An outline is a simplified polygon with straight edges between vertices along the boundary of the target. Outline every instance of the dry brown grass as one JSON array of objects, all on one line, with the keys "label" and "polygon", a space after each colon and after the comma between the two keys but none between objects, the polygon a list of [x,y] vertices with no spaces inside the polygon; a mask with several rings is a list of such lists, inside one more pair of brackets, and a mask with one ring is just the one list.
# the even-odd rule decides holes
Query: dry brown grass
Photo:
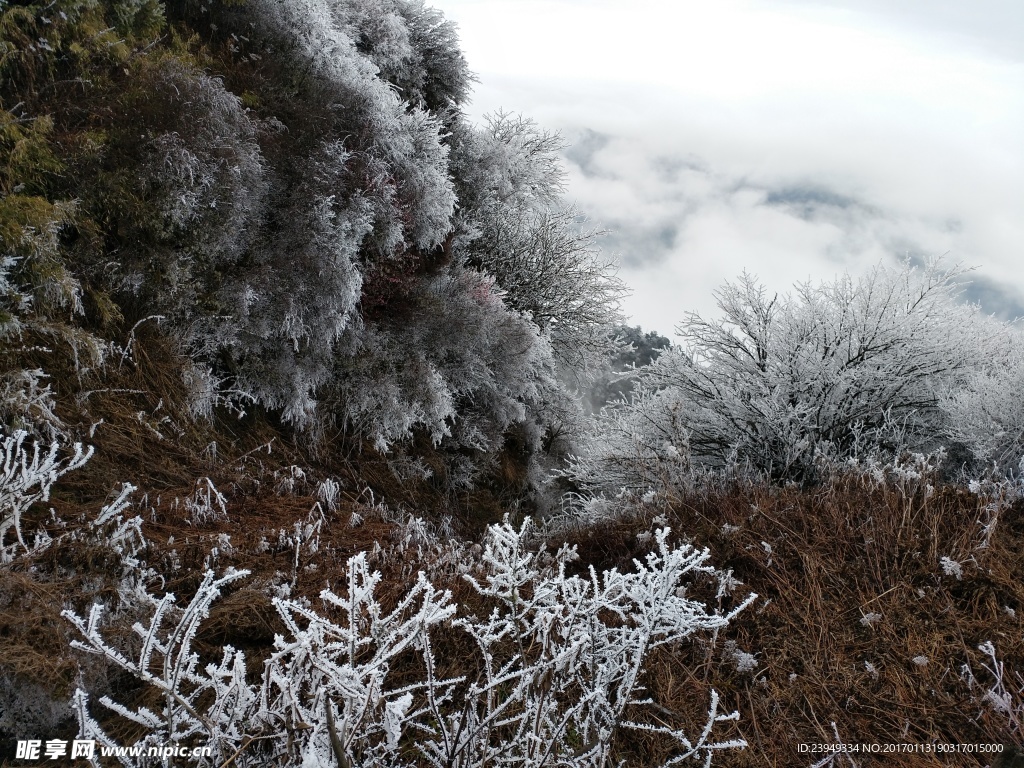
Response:
[{"label": "dry brown grass", "polygon": [[[675,531],[711,549],[715,565],[731,569],[747,588],[762,597],[712,644],[701,640],[653,655],[646,680],[665,723],[701,722],[712,687],[722,695],[723,709],[739,709],[742,720],[719,729],[719,738],[744,737],[748,749],[720,754],[716,766],[809,766],[814,758],[797,753],[797,743],[833,743],[832,722],[846,743],[1013,743],[1017,738],[994,713],[984,711],[960,676],[960,666],[967,661],[984,680],[977,644],[992,639],[1010,670],[1024,668],[1024,595],[1019,564],[1024,545],[1024,504],[1005,510],[988,549],[978,550],[978,498],[950,487],[927,499],[848,479],[811,491],[748,487],[679,499],[667,515]],[[277,533],[307,519],[316,499],[308,491],[279,496],[265,485],[260,493],[231,495],[228,519],[201,526],[189,524],[183,509],[163,505],[145,525],[149,544],[144,556],[167,576],[166,588],[187,599],[212,548],[225,533],[235,548],[216,563],[251,569],[253,576],[218,602],[198,638],[197,651],[213,659],[225,643],[245,649],[255,673],[282,627],[264,589],[271,583],[294,582],[293,594],[314,598],[325,585],[338,583],[348,557],[375,544],[393,547],[394,524],[370,518],[355,528],[348,524],[352,512],[367,514],[365,499],[350,493],[327,519],[317,554],[300,553],[300,569],[294,569],[294,549],[275,545]],[[51,548],[33,575],[16,569],[3,572],[6,610],[0,611],[1,630],[16,641],[4,645],[0,665],[38,679],[52,679],[55,692],[67,692],[75,668],[57,607],[66,601],[85,603],[82,578],[105,573],[111,585],[118,574],[116,559],[102,548]],[[592,527],[574,535],[584,565],[626,568],[647,549],[636,535],[651,528],[653,508],[632,520]],[[969,755],[857,756],[858,765],[979,766],[988,762]],[[630,737],[620,745],[628,765],[652,765],[672,754],[656,737]],[[435,644],[450,674],[456,674],[471,656],[454,635]],[[381,558],[378,564],[391,576],[386,590],[397,595],[413,558]],[[728,640],[758,657],[755,672],[738,672],[723,650]],[[123,702],[143,703],[150,694],[116,677],[111,689]],[[942,574],[938,559],[944,555],[963,563],[963,580]],[[456,600],[473,605],[473,592],[452,577]],[[115,734],[133,741],[132,729],[110,722]],[[871,612],[882,617],[867,627],[859,620]],[[912,661],[916,655],[929,658],[923,668]],[[704,587],[693,593],[715,601]]]},{"label": "dry brown grass", "polygon": [[[988,681],[977,645],[992,640],[1008,670],[1024,670],[1024,570],[1024,502],[1004,511],[988,549],[979,549],[979,499],[961,488],[945,487],[927,499],[921,491],[906,496],[893,486],[877,488],[851,476],[810,491],[748,486],[677,499],[667,516],[674,530],[711,549],[714,564],[730,570],[762,598],[729,627],[714,646],[698,643],[653,659],[650,686],[666,709],[697,720],[711,687],[719,691],[726,706],[742,713],[736,732],[750,744],[745,751],[724,753],[714,764],[724,766],[809,766],[816,758],[796,751],[799,743],[835,743],[832,722],[845,743],[979,744],[996,742],[1019,747],[1023,734],[1010,732],[1004,719],[981,706],[960,675],[961,666],[968,662],[980,680]],[[654,510],[633,522],[604,525],[578,534],[582,559],[622,566],[639,550],[635,534],[650,525]],[[860,766],[978,766],[990,763],[986,756],[925,754],[853,756]],[[757,656],[757,670],[740,673],[724,651],[727,641]],[[944,574],[938,562],[944,555],[962,563],[963,580]],[[868,613],[881,615],[873,623],[860,622]],[[928,658],[925,667],[911,661],[919,655]]]}]

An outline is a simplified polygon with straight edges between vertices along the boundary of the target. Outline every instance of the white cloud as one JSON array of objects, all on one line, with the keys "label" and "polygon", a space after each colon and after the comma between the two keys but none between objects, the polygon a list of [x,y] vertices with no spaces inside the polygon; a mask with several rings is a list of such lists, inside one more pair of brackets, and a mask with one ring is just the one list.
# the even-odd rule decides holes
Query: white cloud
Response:
[{"label": "white cloud", "polygon": [[843,269],[860,270],[908,251],[984,266],[980,273],[990,293],[1004,286],[1024,292],[1024,272],[1018,266],[1024,226],[1024,58],[1011,43],[1024,27],[1024,11],[1003,0],[988,0],[977,7],[984,20],[970,21],[951,0],[903,3],[897,12],[879,0],[807,2],[776,0],[585,0],[442,0],[434,3],[459,23],[470,66],[480,75],[471,111],[478,116],[501,107],[525,113],[578,143],[568,154],[569,193],[596,223],[616,230],[607,243],[623,257],[623,275],[636,292],[627,307],[637,323],[668,333],[686,309],[713,311],[712,289],[746,268],[780,291],[796,279],[828,279]]}]

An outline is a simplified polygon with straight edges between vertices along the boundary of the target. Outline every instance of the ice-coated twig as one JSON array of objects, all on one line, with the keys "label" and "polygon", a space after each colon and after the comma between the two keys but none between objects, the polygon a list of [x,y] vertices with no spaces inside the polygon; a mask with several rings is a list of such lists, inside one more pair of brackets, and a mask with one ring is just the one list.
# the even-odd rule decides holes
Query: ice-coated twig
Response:
[{"label": "ice-coated twig", "polygon": [[4,549],[4,539],[7,532],[13,528],[19,545],[27,549],[21,527],[21,515],[37,502],[47,502],[52,487],[62,476],[83,466],[93,455],[93,446],[85,447],[80,443],[75,443],[68,458],[63,460],[58,457],[61,447],[56,440],[46,449],[37,441],[32,441],[31,446],[26,446],[27,432],[19,430],[0,440],[0,550]]},{"label": "ice-coated twig", "polygon": [[[678,744],[668,766],[693,758],[708,766],[719,751],[745,747],[740,739],[715,740],[715,727],[739,717],[736,712],[720,714],[718,694],[712,693],[705,721],[692,730],[643,716],[658,708],[644,690],[645,666],[651,649],[721,628],[757,597],[751,594],[729,613],[716,612],[686,597],[682,584],[694,577],[726,578],[707,563],[708,552],[670,544],[667,527],[652,534],[657,548],[629,570],[568,575],[565,566],[575,558],[574,548],[562,547],[555,556],[529,550],[530,521],[517,528],[507,521],[489,529],[479,560],[467,563],[466,578],[484,604],[483,616],[457,616],[451,593],[436,588],[422,572],[398,601],[383,603],[378,593],[384,576],[371,568],[363,552],[349,559],[343,591],[322,590],[320,609],[303,600],[273,600],[284,626],[258,680],[248,679],[243,655],[228,646],[220,663],[201,667],[190,645],[221,588],[244,574],[231,572],[218,580],[209,572],[186,608],[176,608],[173,596],[137,595],[152,611],[148,624],[133,627],[142,644],[131,660],[100,636],[102,606],[94,606],[86,619],[64,612],[84,637],[74,647],[99,655],[161,693],[164,709],[130,708],[105,697],[100,700],[110,711],[146,728],[145,745],[201,740],[214,746],[214,760],[244,768],[269,763],[294,768],[305,765],[460,768],[494,765],[588,767],[613,764],[618,735],[626,730],[657,734]],[[434,650],[436,632],[463,633],[475,649],[459,661],[460,674],[446,673]],[[77,711],[82,731],[98,732],[81,694]]]}]

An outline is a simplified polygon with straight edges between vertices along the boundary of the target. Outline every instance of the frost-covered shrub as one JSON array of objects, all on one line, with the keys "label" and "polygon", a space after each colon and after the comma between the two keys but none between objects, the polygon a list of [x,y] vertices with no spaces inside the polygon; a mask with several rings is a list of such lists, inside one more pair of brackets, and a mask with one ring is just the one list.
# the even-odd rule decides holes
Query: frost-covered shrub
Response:
[{"label": "frost-covered shrub", "polygon": [[[235,262],[253,235],[253,218],[260,213],[266,192],[266,166],[257,140],[258,130],[237,96],[229,91],[221,80],[186,67],[182,62],[173,59],[159,63],[144,81],[149,90],[137,108],[142,118],[161,130],[147,144],[148,164],[137,170],[141,181],[148,186],[146,194],[157,198],[165,237],[179,240],[182,256],[209,262],[201,267],[222,267]],[[200,271],[199,277],[210,278]]]},{"label": "frost-covered shrub", "polygon": [[468,125],[456,126],[452,139],[452,163],[457,172],[455,178],[460,200],[460,216],[494,214],[493,207],[508,206],[523,209],[536,209],[557,204],[564,187],[565,173],[558,156],[565,144],[558,134],[544,130],[531,120],[503,112],[487,117],[484,125],[478,128]]},{"label": "frost-covered shrub", "polygon": [[[103,696],[99,701],[119,714],[148,729],[140,744],[145,747],[175,743],[200,735],[212,746],[216,755],[230,756],[229,745],[241,740],[245,730],[240,730],[234,718],[252,704],[256,694],[245,682],[244,656],[227,647],[221,664],[199,668],[199,657],[192,649],[196,630],[224,586],[245,576],[247,572],[230,572],[218,580],[208,571],[194,599],[183,609],[176,609],[173,593],[157,599],[137,585],[132,598],[154,611],[147,628],[137,622],[132,629],[142,641],[137,660],[132,660],[106,643],[98,632],[104,607],[95,603],[85,621],[69,610],[63,613],[75,626],[86,640],[73,642],[73,646],[85,652],[99,655],[159,691],[163,706],[156,712],[144,706],[132,710]],[[78,716],[81,737],[96,739],[101,745],[110,746],[114,743],[88,714],[86,693],[80,690],[74,696],[73,705]],[[197,711],[198,699],[208,692],[214,693],[216,699],[204,716]]]},{"label": "frost-covered shrub", "polygon": [[227,520],[226,498],[215,486],[208,476],[197,480],[192,494],[184,499],[183,504],[188,524],[200,526],[220,521]]},{"label": "frost-covered shrub", "polygon": [[[250,395],[299,426],[315,425],[317,389],[331,373],[337,344],[347,327],[361,320],[361,303],[376,274],[399,272],[401,282],[416,283],[421,257],[437,248],[450,229],[455,202],[440,112],[465,95],[468,76],[450,23],[418,3],[388,1],[339,3],[293,0],[249,3],[243,8],[171,2],[171,16],[186,29],[204,28],[224,42],[224,50],[193,57],[155,37],[116,71],[129,77],[114,101],[99,87],[82,107],[94,111],[97,130],[82,136],[68,193],[84,202],[74,251],[75,273],[65,272],[65,298],[73,313],[82,314],[78,278],[86,277],[98,300],[119,305],[132,323],[143,313],[164,315],[166,326],[208,381]],[[100,3],[116,22],[140,30],[148,3]],[[23,286],[7,278],[31,261],[5,259],[0,293],[25,306]],[[63,14],[52,31],[70,24],[78,35],[87,31],[107,42],[103,28],[87,30],[94,19]],[[203,391],[193,410],[208,413],[217,393]],[[35,226],[24,232],[55,241],[50,228]],[[419,88],[415,94],[398,92],[388,77]],[[19,318],[3,314],[0,327],[14,329]],[[154,16],[143,28],[151,35],[163,20]]]},{"label": "frost-covered shrub", "polygon": [[[382,78],[375,62],[360,52],[352,35],[360,21],[382,13],[386,20],[388,3],[330,3],[323,0],[291,0],[285,3],[262,0],[247,5],[242,16],[235,19],[241,34],[255,36],[289,72],[301,73],[304,95],[311,101],[308,115],[294,115],[288,130],[311,129],[309,118],[324,121],[319,130],[335,136],[351,135],[353,148],[364,163],[364,191],[379,203],[377,227],[380,231],[380,255],[389,255],[400,238],[421,249],[437,246],[450,227],[455,198],[447,171],[447,150],[441,142],[439,123],[431,114],[409,103]],[[401,22],[393,13],[384,23],[393,27]],[[400,38],[401,30],[392,31]]]},{"label": "frost-covered shrub", "polygon": [[[75,443],[68,458],[59,458],[61,444],[55,441],[46,447],[35,441],[26,446],[28,434],[22,430],[8,436],[0,436],[0,558],[6,555],[17,544],[26,547],[21,526],[21,516],[35,503],[48,500],[51,487],[64,475],[83,466],[93,454],[93,448],[85,448],[79,443]],[[17,541],[9,545],[5,541],[7,532],[13,529]]]},{"label": "frost-covered shrub", "polygon": [[[337,358],[357,346],[368,296],[391,296],[391,281],[400,284],[393,297],[400,302],[417,285],[420,255],[437,247],[450,228],[455,201],[439,119],[388,84],[384,72],[417,71],[425,64],[410,19],[451,37],[451,27],[413,4],[387,2],[329,3],[316,0],[248,3],[242,12],[219,8],[216,26],[240,52],[275,68],[278,81],[293,81],[294,92],[286,97],[274,87],[264,88],[265,107],[244,115],[259,143],[262,178],[245,182],[266,205],[251,204],[259,219],[224,228],[245,235],[245,248],[236,266],[217,275],[211,316],[194,319],[186,331],[192,346],[206,344],[209,357],[227,352],[231,365],[232,383],[299,426],[317,426],[319,390],[332,375]],[[197,197],[210,185],[196,178],[188,162],[178,162],[171,178],[187,177]],[[190,197],[175,209],[183,219],[192,210]],[[185,15],[199,22],[206,9],[195,8]]]},{"label": "frost-covered shrub", "polygon": [[27,370],[17,369],[0,374],[0,423],[9,433],[19,429],[29,431],[51,440],[63,433],[64,425],[55,413],[56,403],[53,392],[43,371],[39,368]]},{"label": "frost-covered shrub", "polygon": [[471,76],[460,48],[455,25],[434,8],[427,7],[422,0],[354,0],[340,5],[346,9],[352,30],[350,34],[359,47],[380,70],[380,76],[397,88],[407,102],[435,113],[443,113],[461,105],[467,97]]},{"label": "frost-covered shrub", "polygon": [[226,313],[216,297],[224,276],[236,268],[257,230],[267,191],[266,168],[257,139],[257,129],[239,100],[221,81],[172,56],[152,59],[141,58],[112,119],[104,152],[83,168],[84,213],[106,223],[125,243],[112,254],[101,249],[80,255],[88,277],[129,304],[128,295],[145,303],[147,313],[168,316],[187,344],[202,343],[214,332],[214,319]]},{"label": "frost-covered shrub", "polygon": [[888,487],[897,492],[905,499],[910,500],[920,496],[927,500],[934,492],[934,484],[940,477],[940,472],[946,457],[945,449],[941,447],[928,454],[906,451],[894,455],[890,453],[880,456],[878,450],[847,457],[843,462],[830,455],[818,457],[817,469],[823,480],[833,483],[851,479],[870,488]]},{"label": "frost-covered shrub", "polygon": [[374,440],[379,449],[410,435],[413,428],[424,428],[436,443],[448,437],[456,444],[482,450],[497,448],[508,425],[526,419],[528,406],[541,403],[544,387],[553,387],[554,369],[550,349],[534,324],[505,306],[503,295],[492,279],[474,271],[459,269],[424,282],[393,320],[368,325],[355,337],[357,346],[351,353],[339,358],[337,380],[328,388],[340,417]]},{"label": "frost-covered shrub", "polygon": [[[677,402],[662,402],[657,392],[641,391],[627,404],[610,408],[597,417],[593,428],[575,455],[571,456],[565,472],[569,479],[580,487],[617,494],[624,490],[642,494],[652,488],[686,488],[691,484],[696,467],[690,452],[688,434],[681,416],[683,405]],[[644,423],[645,412],[653,416],[648,423]]]},{"label": "frost-covered shrub", "polygon": [[[304,426],[310,423],[316,412],[315,392],[328,379],[342,334],[357,319],[356,310],[361,295],[362,277],[357,265],[361,243],[371,226],[366,203],[357,196],[346,203],[328,195],[289,201],[291,205],[284,210],[292,215],[263,254],[265,262],[229,280],[227,300],[236,326],[226,332],[234,334],[227,348],[236,365],[237,386],[255,395],[264,406],[281,410],[286,420]],[[331,161],[343,165],[345,154],[337,145],[323,150],[334,155]]]},{"label": "frost-covered shrub", "polygon": [[[518,530],[507,524],[492,527],[478,563],[466,561],[467,578],[486,606],[487,614],[458,616],[450,594],[434,588],[423,574],[393,605],[383,606],[376,592],[382,578],[361,554],[350,559],[344,592],[322,591],[323,610],[314,610],[307,601],[274,599],[288,634],[279,636],[259,680],[247,680],[244,654],[226,647],[222,661],[202,666],[192,648],[196,631],[221,589],[244,574],[231,572],[219,580],[207,573],[194,599],[183,609],[175,609],[173,594],[159,599],[139,591],[137,599],[152,606],[149,625],[134,625],[142,647],[130,658],[110,644],[101,631],[102,607],[94,607],[87,618],[64,612],[85,639],[75,643],[79,649],[102,657],[160,693],[161,709],[129,708],[105,696],[99,701],[107,709],[144,727],[143,746],[171,743],[210,745],[214,754],[199,765],[220,765],[231,758],[238,765],[482,766],[498,761],[530,766],[553,764],[582,767],[609,763],[623,730],[657,734],[676,743],[672,764],[697,756],[708,766],[718,750],[743,747],[743,741],[714,741],[714,725],[739,716],[718,714],[718,696],[713,693],[706,721],[690,734],[660,722],[643,687],[644,666],[651,649],[724,627],[754,596],[726,615],[686,598],[682,583],[698,575],[724,577],[706,564],[708,552],[669,546],[667,529],[656,533],[656,549],[630,571],[568,576],[565,565],[576,555],[568,546],[544,560],[525,548],[526,527]],[[463,632],[476,654],[449,673],[436,655],[441,633]],[[74,699],[82,737],[114,745],[90,712],[88,693],[79,690]]]},{"label": "frost-covered shrub", "polygon": [[[560,139],[525,120],[499,115],[480,129],[469,125],[461,111],[471,79],[452,23],[419,0],[250,0],[244,4],[182,0],[108,0],[53,12],[44,88],[35,88],[27,71],[0,89],[52,117],[35,119],[13,112],[0,116],[0,231],[6,247],[0,267],[0,343],[17,338],[32,313],[60,314],[67,327],[117,337],[152,315],[175,344],[192,416],[213,418],[220,408],[262,407],[315,439],[337,422],[384,450],[420,431],[470,465],[459,477],[470,477],[499,450],[510,431],[527,435],[527,453],[580,427],[579,408],[560,381],[583,380],[609,347],[607,329],[616,318],[622,286],[573,211],[561,203]],[[0,387],[23,387],[2,417],[10,426],[47,428],[46,366],[30,361]],[[76,366],[78,374],[95,365],[98,354]],[[3,58],[0,68],[20,72],[16,61]],[[47,24],[23,18],[36,35]],[[31,50],[27,31],[17,39]]]},{"label": "frost-covered shrub", "polygon": [[652,475],[653,463],[674,452],[698,463],[720,468],[737,461],[776,479],[813,480],[818,457],[895,456],[901,451],[935,447],[942,439],[946,421],[939,402],[942,393],[961,384],[972,367],[989,358],[1005,329],[983,318],[975,307],[958,303],[954,280],[961,272],[932,264],[924,268],[876,269],[859,281],[845,276],[831,283],[798,285],[793,295],[771,297],[747,275],[717,293],[722,318],[710,321],[692,313],[678,329],[683,343],[667,351],[636,376],[638,395],[633,403],[606,411],[593,449],[578,465],[580,474],[599,478],[605,466],[625,465]]}]

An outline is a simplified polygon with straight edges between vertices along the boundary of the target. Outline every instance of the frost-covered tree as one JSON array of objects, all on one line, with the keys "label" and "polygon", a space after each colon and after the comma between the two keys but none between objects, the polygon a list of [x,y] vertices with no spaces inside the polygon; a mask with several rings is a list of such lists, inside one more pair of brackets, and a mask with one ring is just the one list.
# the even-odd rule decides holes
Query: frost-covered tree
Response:
[{"label": "frost-covered tree", "polygon": [[990,468],[1002,473],[1018,474],[1024,470],[1024,398],[1024,339],[1019,326],[1003,338],[1005,347],[968,373],[962,385],[948,390],[943,395],[941,406],[947,420],[947,433],[951,439],[968,447],[977,466],[972,469]]},{"label": "frost-covered tree", "polygon": [[562,202],[563,172],[557,154],[564,146],[559,136],[543,130],[530,120],[500,112],[489,118],[483,128],[456,133],[452,160],[456,170],[461,207],[457,219],[455,245],[469,263],[493,275],[506,294],[507,305],[526,314],[548,337],[561,364],[576,372],[585,371],[610,350],[608,335],[613,325],[620,320],[619,303],[626,290],[617,278],[615,262],[596,247],[597,232],[586,230],[580,213]]},{"label": "frost-covered tree", "polygon": [[963,270],[932,264],[925,267],[877,268],[861,279],[842,277],[830,283],[797,285],[793,294],[774,297],[747,275],[717,291],[722,317],[711,321],[692,313],[679,327],[680,342],[637,375],[638,397],[630,404],[606,411],[591,453],[580,460],[577,469],[596,478],[606,471],[626,485],[650,483],[668,466],[691,462],[718,468],[736,460],[776,479],[806,481],[814,478],[816,457],[915,449],[941,441],[945,422],[939,396],[962,383],[969,372],[999,349],[998,339],[1007,329],[982,316],[976,308],[959,302],[956,280]]},{"label": "frost-covered tree", "polygon": [[672,345],[670,340],[654,331],[644,332],[640,326],[619,326],[614,331],[614,338],[620,346],[606,362],[602,370],[589,389],[586,404],[589,412],[595,413],[605,406],[617,401],[630,399],[633,391],[632,371],[637,368],[649,365],[666,349]]}]

